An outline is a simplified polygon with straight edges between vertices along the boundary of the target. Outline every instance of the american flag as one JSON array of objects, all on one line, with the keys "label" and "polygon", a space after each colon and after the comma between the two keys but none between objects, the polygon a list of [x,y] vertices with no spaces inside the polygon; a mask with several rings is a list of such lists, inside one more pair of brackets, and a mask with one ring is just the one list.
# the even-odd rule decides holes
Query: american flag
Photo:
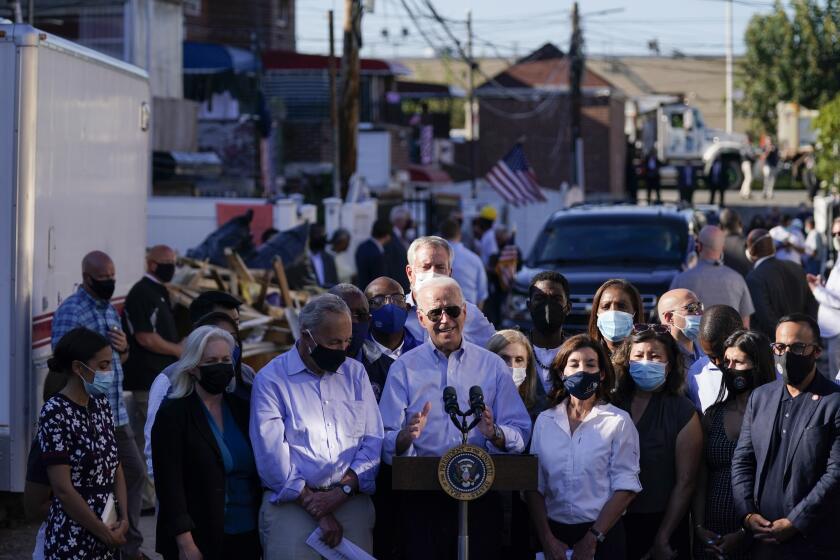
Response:
[{"label": "american flag", "polygon": [[536,180],[536,176],[527,161],[521,144],[517,143],[504,158],[498,161],[486,176],[487,180],[505,201],[516,206],[523,204],[542,202],[546,201]]}]

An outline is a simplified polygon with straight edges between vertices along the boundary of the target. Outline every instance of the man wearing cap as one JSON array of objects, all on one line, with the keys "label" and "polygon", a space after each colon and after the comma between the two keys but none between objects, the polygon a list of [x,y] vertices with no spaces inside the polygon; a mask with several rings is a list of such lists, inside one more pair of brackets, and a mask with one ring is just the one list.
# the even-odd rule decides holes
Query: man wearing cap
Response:
[{"label": "man wearing cap", "polygon": [[753,263],[753,270],[747,275],[746,280],[755,309],[755,313],[750,323],[752,328],[761,332],[773,341],[776,333],[776,325],[781,317],[795,313],[804,313],[812,317],[817,317],[817,303],[812,294],[802,267],[792,262],[776,258],[774,241],[766,229],[755,229],[750,232],[747,238],[746,255]]},{"label": "man wearing cap", "polygon": [[479,217],[479,226],[483,232],[480,241],[480,255],[484,264],[485,268],[489,267],[489,259],[494,255],[499,253],[499,249],[495,232],[493,227],[497,217],[497,210],[492,206],[486,205],[480,210]]}]

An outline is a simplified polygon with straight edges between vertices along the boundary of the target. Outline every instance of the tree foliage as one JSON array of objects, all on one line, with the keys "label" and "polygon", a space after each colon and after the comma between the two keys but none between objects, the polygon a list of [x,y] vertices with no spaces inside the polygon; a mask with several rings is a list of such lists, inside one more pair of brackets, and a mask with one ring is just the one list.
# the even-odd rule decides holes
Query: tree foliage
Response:
[{"label": "tree foliage", "polygon": [[819,108],[820,114],[814,121],[813,126],[819,130],[818,139],[821,148],[817,162],[817,176],[828,181],[832,184],[837,184],[840,177],[840,94],[832,100]]},{"label": "tree foliage", "polygon": [[805,107],[814,108],[824,105],[840,91],[840,4],[840,0],[792,0],[786,10],[781,1],[777,0],[772,13],[752,16],[745,33],[746,52],[741,68],[740,86],[745,95],[737,107],[740,113],[751,120],[752,126],[756,132],[775,133],[777,124],[776,103],[786,101],[794,101]]}]

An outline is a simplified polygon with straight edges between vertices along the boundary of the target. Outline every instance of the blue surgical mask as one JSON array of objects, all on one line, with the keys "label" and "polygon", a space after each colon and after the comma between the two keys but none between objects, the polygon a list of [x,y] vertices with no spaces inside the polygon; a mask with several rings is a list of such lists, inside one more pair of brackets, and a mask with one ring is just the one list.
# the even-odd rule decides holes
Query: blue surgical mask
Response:
[{"label": "blue surgical mask", "polygon": [[685,326],[681,330],[688,340],[694,341],[698,338],[701,320],[702,320],[702,316],[698,315],[689,315],[687,316],[681,316],[685,322]]},{"label": "blue surgical mask", "polygon": [[633,328],[634,318],[630,313],[619,311],[608,311],[598,315],[597,321],[597,327],[604,338],[611,342],[620,342],[629,336]]},{"label": "blue surgical mask", "polygon": [[651,361],[630,361],[629,366],[629,372],[636,385],[640,390],[647,391],[654,391],[663,385],[666,379],[666,368],[667,364],[661,362]]},{"label": "blue surgical mask", "polygon": [[389,303],[375,310],[371,313],[372,321],[372,329],[383,334],[394,334],[401,331],[404,327],[408,314],[408,310],[395,304]]},{"label": "blue surgical mask", "polygon": [[568,393],[579,400],[586,400],[596,393],[600,384],[600,372],[593,373],[580,371],[564,377],[563,384]]},{"label": "blue surgical mask", "polygon": [[85,368],[94,373],[94,378],[92,382],[88,382],[81,375],[80,377],[83,382],[85,390],[89,396],[94,396],[107,395],[114,381],[114,374],[113,370],[102,371],[98,370],[94,370],[85,364],[82,364]]}]

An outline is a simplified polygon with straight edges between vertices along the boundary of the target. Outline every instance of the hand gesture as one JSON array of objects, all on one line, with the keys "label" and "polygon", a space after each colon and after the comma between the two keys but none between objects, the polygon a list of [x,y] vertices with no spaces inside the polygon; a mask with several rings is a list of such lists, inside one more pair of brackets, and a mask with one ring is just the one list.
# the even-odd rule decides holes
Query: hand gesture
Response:
[{"label": "hand gesture", "polygon": [[495,436],[495,428],[494,417],[491,409],[488,407],[482,412],[481,420],[477,426],[480,433],[490,440],[492,440]]},{"label": "hand gesture", "polygon": [[777,543],[776,537],[773,533],[773,524],[758,513],[751,514],[747,523],[748,530],[751,531],[755,539],[766,542]]},{"label": "hand gesture", "polygon": [[695,530],[695,537],[704,549],[706,553],[718,557],[722,556],[719,546],[721,540],[721,536],[703,527],[697,527]]},{"label": "hand gesture", "polygon": [[551,535],[547,535],[545,541],[543,551],[546,560],[566,560],[566,554],[569,547],[563,542]]},{"label": "hand gesture", "polygon": [[101,523],[96,535],[98,539],[104,543],[108,548],[113,549],[123,545],[126,541],[124,535],[124,531],[121,533],[117,530],[121,522],[116,522],[110,526],[103,523]]},{"label": "hand gesture", "polygon": [[597,547],[597,541],[595,537],[591,532],[588,531],[574,546],[573,551],[572,560],[593,560]]},{"label": "hand gesture", "polygon": [[818,287],[822,286],[822,277],[818,275],[806,274],[806,278],[809,286],[812,291]]},{"label": "hand gesture", "polygon": [[422,433],[426,425],[431,408],[431,402],[426,402],[421,412],[417,413],[411,416],[405,429],[410,437],[411,441],[417,440]]},{"label": "hand gesture", "polygon": [[305,510],[314,518],[319,519],[334,512],[339,506],[345,502],[346,496],[341,490],[336,488],[327,492],[310,492],[302,496],[301,502]]},{"label": "hand gesture", "polygon": [[782,518],[773,522],[771,528],[772,534],[777,542],[782,543],[794,537],[799,530],[786,518]]},{"label": "hand gesture", "polygon": [[108,331],[108,337],[110,341],[112,348],[119,353],[125,353],[128,349],[128,343],[127,338],[124,332],[118,329],[112,329]]},{"label": "hand gesture", "polygon": [[656,541],[650,552],[650,557],[656,560],[670,560],[677,557],[677,553],[671,547],[669,541]]},{"label": "hand gesture", "polygon": [[334,548],[340,544],[343,536],[343,528],[331,513],[319,519],[319,526],[322,531],[322,541],[331,548]]}]

